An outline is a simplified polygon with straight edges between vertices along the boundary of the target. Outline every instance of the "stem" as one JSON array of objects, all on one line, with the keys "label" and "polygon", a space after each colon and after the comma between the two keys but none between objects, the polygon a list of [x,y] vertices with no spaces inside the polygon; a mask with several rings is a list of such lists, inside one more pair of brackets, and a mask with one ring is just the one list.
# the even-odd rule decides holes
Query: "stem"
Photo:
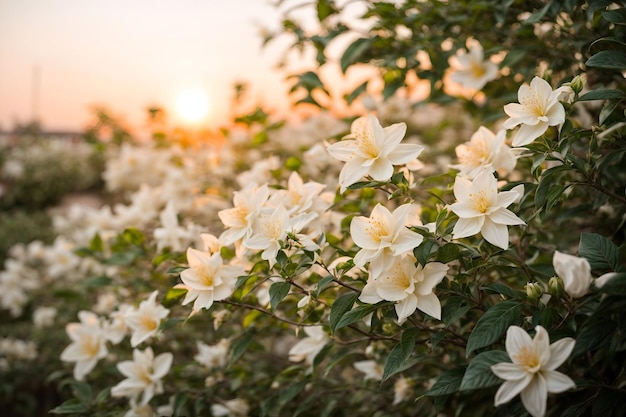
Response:
[{"label": "stem", "polygon": [[258,311],[278,320],[294,326],[315,326],[318,324],[310,324],[298,322],[285,318],[277,316],[277,315],[261,307],[229,300],[223,300],[219,301],[215,301],[222,303],[235,306]]}]

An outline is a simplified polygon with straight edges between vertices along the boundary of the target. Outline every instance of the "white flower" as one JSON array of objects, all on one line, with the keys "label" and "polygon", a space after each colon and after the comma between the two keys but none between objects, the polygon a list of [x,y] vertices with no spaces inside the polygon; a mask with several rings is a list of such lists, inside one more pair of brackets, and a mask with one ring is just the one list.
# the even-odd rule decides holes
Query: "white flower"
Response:
[{"label": "white flower", "polygon": [[452,167],[460,170],[460,174],[468,179],[472,179],[486,167],[494,171],[504,174],[512,171],[515,167],[517,159],[511,149],[506,145],[505,140],[506,131],[502,130],[495,134],[482,125],[472,136],[469,142],[459,145],[455,149],[456,155],[460,163]]},{"label": "white flower", "polygon": [[482,46],[477,43],[469,47],[469,54],[463,50],[459,50],[456,55],[450,58],[450,64],[454,71],[451,76],[451,80],[460,84],[465,88],[480,90],[490,81],[494,80],[498,74],[498,66],[489,60],[485,60]]},{"label": "white flower", "polygon": [[364,380],[371,379],[378,381],[382,380],[383,372],[383,366],[379,364],[373,360],[366,360],[364,361],[358,361],[353,364],[356,369],[365,374]]},{"label": "white flower", "polygon": [[327,334],[324,330],[322,326],[309,326],[304,328],[304,332],[308,335],[295,344],[289,351],[289,361],[298,362],[304,360],[307,364],[312,365],[315,357],[330,340]]},{"label": "white flower", "polygon": [[519,125],[522,125],[513,140],[513,146],[524,146],[530,144],[547,130],[549,126],[554,126],[562,124],[565,119],[565,111],[563,106],[559,101],[560,89],[553,90],[548,82],[539,77],[534,77],[529,86],[528,84],[521,85],[518,91],[518,97],[519,103],[511,103],[504,106],[504,111],[510,117],[503,124],[504,128],[511,129]]},{"label": "white flower", "polygon": [[188,291],[182,303],[184,306],[194,300],[193,310],[197,311],[203,308],[209,309],[215,301],[223,300],[231,295],[234,290],[237,277],[245,273],[244,269],[240,267],[231,265],[224,265],[223,260],[219,252],[211,254],[207,252],[198,251],[192,248],[188,248],[187,253],[187,260],[190,268],[183,270],[180,275],[183,283],[176,286],[178,288],[183,288]]},{"label": "white flower", "polygon": [[141,302],[138,309],[133,308],[127,311],[124,315],[124,320],[128,326],[132,331],[131,342],[131,346],[135,347],[151,337],[157,334],[161,320],[169,315],[169,310],[161,305],[156,303],[156,297],[159,291],[153,291],[148,299]]},{"label": "white flower", "polygon": [[157,243],[157,250],[160,251],[164,248],[167,247],[174,251],[182,251],[192,238],[190,231],[180,226],[178,221],[177,212],[173,203],[169,201],[166,207],[160,214],[161,227],[154,229],[154,237]]},{"label": "white flower", "polygon": [[441,305],[439,299],[433,292],[434,287],[442,281],[448,270],[448,265],[436,262],[431,262],[422,267],[421,265],[415,266],[415,259],[411,254],[400,257],[395,257],[391,265],[375,278],[370,277],[358,299],[369,304],[375,304],[383,300],[396,301],[395,308],[399,323],[403,323],[417,309],[437,319],[441,319]]},{"label": "white flower", "polygon": [[103,333],[100,320],[94,313],[87,311],[79,311],[78,316],[81,323],[68,323],[65,330],[72,341],[72,343],[63,350],[60,357],[62,361],[71,362],[76,362],[74,369],[74,378],[80,381],[94,368],[100,358],[104,358],[108,353],[106,345],[106,340]]},{"label": "white flower", "polygon": [[592,280],[590,264],[587,259],[555,251],[553,258],[553,266],[557,275],[562,279],[565,292],[573,298],[578,298],[583,296],[588,293]]},{"label": "white flower", "polygon": [[57,309],[54,307],[38,307],[33,313],[33,322],[36,327],[48,327],[54,324],[54,320],[57,314]]},{"label": "white flower", "polygon": [[455,177],[454,194],[458,201],[449,207],[459,218],[453,229],[453,235],[456,239],[475,235],[480,231],[485,240],[503,249],[507,249],[509,244],[508,225],[522,225],[526,223],[506,208],[519,197],[519,191],[508,191],[497,193],[497,180],[489,170],[484,170],[471,181],[459,176]]},{"label": "white flower", "polygon": [[269,199],[269,204],[273,206],[283,205],[291,215],[304,212],[310,209],[313,205],[317,196],[321,193],[326,186],[323,184],[310,181],[305,183],[295,170],[290,176],[288,182],[288,189],[277,190]]},{"label": "white flower", "polygon": [[216,417],[247,417],[249,414],[249,406],[245,400],[241,399],[234,399],[225,402],[222,404],[213,404],[211,407],[211,414]]},{"label": "white flower", "polygon": [[375,117],[370,115],[366,117],[360,117],[353,122],[350,133],[344,140],[330,145],[327,149],[331,156],[346,163],[340,172],[339,181],[342,193],[351,185],[368,175],[377,181],[385,181],[391,178],[394,171],[393,166],[405,164],[417,158],[423,150],[423,146],[415,144],[400,144],[406,132],[406,124],[399,123],[383,128]]},{"label": "white flower", "polygon": [[414,384],[414,382],[403,376],[400,376],[394,384],[394,399],[392,405],[398,404],[404,401],[409,395],[410,391]]},{"label": "white flower", "polygon": [[517,326],[510,326],[507,332],[505,345],[508,354],[512,361],[500,363],[491,366],[492,373],[505,381],[498,390],[495,396],[495,407],[509,401],[520,393],[522,402],[527,411],[534,417],[543,417],[546,411],[547,393],[559,393],[575,387],[575,383],[567,376],[555,370],[569,357],[575,345],[575,340],[571,338],[564,338],[550,344],[548,332],[541,326],[535,326],[536,335],[533,339],[521,328]]},{"label": "white flower", "polygon": [[229,351],[230,343],[227,339],[223,339],[215,345],[208,345],[202,342],[197,342],[198,354],[193,358],[195,360],[209,369],[218,368],[222,368],[226,365],[227,357]]},{"label": "white flower", "polygon": [[135,349],[133,351],[133,361],[124,361],[117,364],[117,368],[126,378],[111,389],[111,396],[116,397],[127,397],[136,400],[139,395],[142,395],[141,404],[145,405],[151,400],[154,395],[163,392],[162,379],[169,371],[173,361],[173,357],[172,353],[164,353],[159,355],[155,358],[152,349],[149,347],[142,351]]},{"label": "white flower", "polygon": [[392,214],[384,205],[376,204],[369,217],[357,216],[352,219],[350,227],[350,234],[355,244],[362,248],[354,258],[355,265],[362,267],[369,261],[372,275],[376,277],[391,264],[392,258],[409,252],[422,243],[423,237],[418,233],[412,231],[406,226],[413,225],[422,225],[417,214],[419,206],[411,204],[404,204],[395,209]]},{"label": "white flower", "polygon": [[226,228],[219,238],[223,245],[229,245],[243,238],[247,237],[251,233],[252,221],[256,217],[257,213],[266,203],[269,196],[269,190],[266,184],[258,188],[256,184],[251,183],[239,192],[234,192],[233,199],[234,207],[219,211],[218,215]]}]

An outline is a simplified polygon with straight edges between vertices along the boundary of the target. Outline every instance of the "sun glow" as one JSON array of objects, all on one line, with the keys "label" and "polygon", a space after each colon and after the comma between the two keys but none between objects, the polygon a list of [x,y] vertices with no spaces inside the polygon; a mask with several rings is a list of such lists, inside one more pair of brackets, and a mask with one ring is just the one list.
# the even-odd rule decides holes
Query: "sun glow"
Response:
[{"label": "sun glow", "polygon": [[208,116],[210,108],[210,103],[206,93],[198,89],[191,89],[183,92],[178,96],[177,104],[176,108],[179,115],[187,122],[198,122],[204,119]]}]

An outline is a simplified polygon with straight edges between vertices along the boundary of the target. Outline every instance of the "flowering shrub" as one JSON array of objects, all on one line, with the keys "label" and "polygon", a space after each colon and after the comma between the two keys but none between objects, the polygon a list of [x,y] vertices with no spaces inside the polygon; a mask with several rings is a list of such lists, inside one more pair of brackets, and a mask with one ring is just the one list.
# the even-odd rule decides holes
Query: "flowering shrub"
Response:
[{"label": "flowering shrub", "polygon": [[[172,143],[123,144],[108,162],[104,177],[110,190],[122,192],[121,202],[96,209],[76,207],[54,219],[61,236],[52,247],[35,242],[15,248],[0,275],[0,302],[6,322],[1,348],[4,392],[24,384],[24,370],[44,366],[47,383],[57,385],[62,400],[53,404],[52,414],[149,416],[410,415],[451,415],[622,415],[626,268],[624,222],[626,218],[623,78],[618,77],[626,68],[611,48],[596,53],[585,64],[607,70],[607,85],[590,90],[581,69],[560,65],[552,72],[520,78],[516,87],[486,100],[487,108],[503,101],[498,121],[480,120],[468,131],[475,103],[446,107],[414,106],[399,94],[370,112],[343,120],[323,111],[301,122],[285,122],[253,114],[218,140],[187,146]],[[373,18],[372,41],[360,39],[346,47],[342,66],[399,52],[385,49],[387,40],[408,41],[381,30],[406,18],[435,19],[460,7],[408,1],[398,5],[382,2],[371,4],[365,16]],[[543,21],[580,18],[581,6],[549,3],[517,23],[531,30]],[[584,24],[601,29],[624,23],[623,10],[586,2]],[[317,1],[317,13],[322,24],[340,12],[335,2]],[[406,109],[407,121],[385,122],[393,112],[384,106]],[[515,1],[495,8],[495,19],[509,19]],[[500,63],[499,72],[512,71],[512,49]],[[15,344],[29,344],[29,354],[16,355]],[[485,56],[473,48],[464,65]],[[480,78],[492,71],[489,64],[475,73]],[[365,42],[373,49],[361,49],[357,60],[355,49]],[[29,404],[20,401],[13,406],[17,413]],[[465,69],[460,81],[473,75]]]}]

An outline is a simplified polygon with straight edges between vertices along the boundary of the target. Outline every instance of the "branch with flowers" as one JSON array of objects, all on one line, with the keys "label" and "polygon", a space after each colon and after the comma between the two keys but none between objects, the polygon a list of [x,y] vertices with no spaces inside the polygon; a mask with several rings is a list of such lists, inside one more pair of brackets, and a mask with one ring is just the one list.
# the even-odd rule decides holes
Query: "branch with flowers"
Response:
[{"label": "branch with flowers", "polygon": [[[383,95],[391,98],[346,120],[323,111],[297,123],[274,120],[258,111],[225,133],[223,140],[184,146],[176,144],[113,145],[105,174],[108,190],[129,196],[124,201],[96,209],[78,208],[54,219],[63,236],[50,248],[36,243],[15,248],[0,275],[0,303],[16,336],[32,316],[37,349],[51,370],[46,381],[56,384],[66,400],[52,408],[53,414],[151,416],[412,415],[417,405],[422,415],[581,416],[597,413],[620,415],[624,388],[624,331],[626,266],[623,75],[615,49],[624,9],[588,2],[584,21],[606,35],[585,64],[606,72],[606,86],[589,90],[589,75],[564,65],[520,79],[515,88],[487,98],[479,114],[503,101],[497,122],[471,118],[479,96],[508,86],[513,50],[506,52],[496,72],[475,32],[471,48],[452,60],[451,80],[475,91],[458,99],[459,104],[413,106],[400,88],[383,68]],[[399,58],[398,49],[387,49],[385,41],[397,40],[399,48],[407,47],[406,39],[380,28],[395,28],[421,6],[419,19],[432,19],[464,9],[454,1],[444,10],[439,2],[405,2],[399,5],[383,2],[370,4],[366,15],[375,21],[366,50],[361,39],[347,47],[341,66],[389,55]],[[552,3],[528,13],[520,26],[581,19],[579,7]],[[19,357],[6,347],[19,341],[4,337],[1,347],[6,375],[15,375],[38,355]],[[335,1],[316,1],[318,17],[327,36],[341,10]],[[519,19],[514,2],[492,9],[493,19]],[[62,332],[55,331],[46,315],[66,324]],[[407,121],[392,121],[401,102]],[[313,42],[293,24],[285,28]],[[566,35],[546,34],[545,43]],[[527,46],[529,34],[516,33]]]}]

